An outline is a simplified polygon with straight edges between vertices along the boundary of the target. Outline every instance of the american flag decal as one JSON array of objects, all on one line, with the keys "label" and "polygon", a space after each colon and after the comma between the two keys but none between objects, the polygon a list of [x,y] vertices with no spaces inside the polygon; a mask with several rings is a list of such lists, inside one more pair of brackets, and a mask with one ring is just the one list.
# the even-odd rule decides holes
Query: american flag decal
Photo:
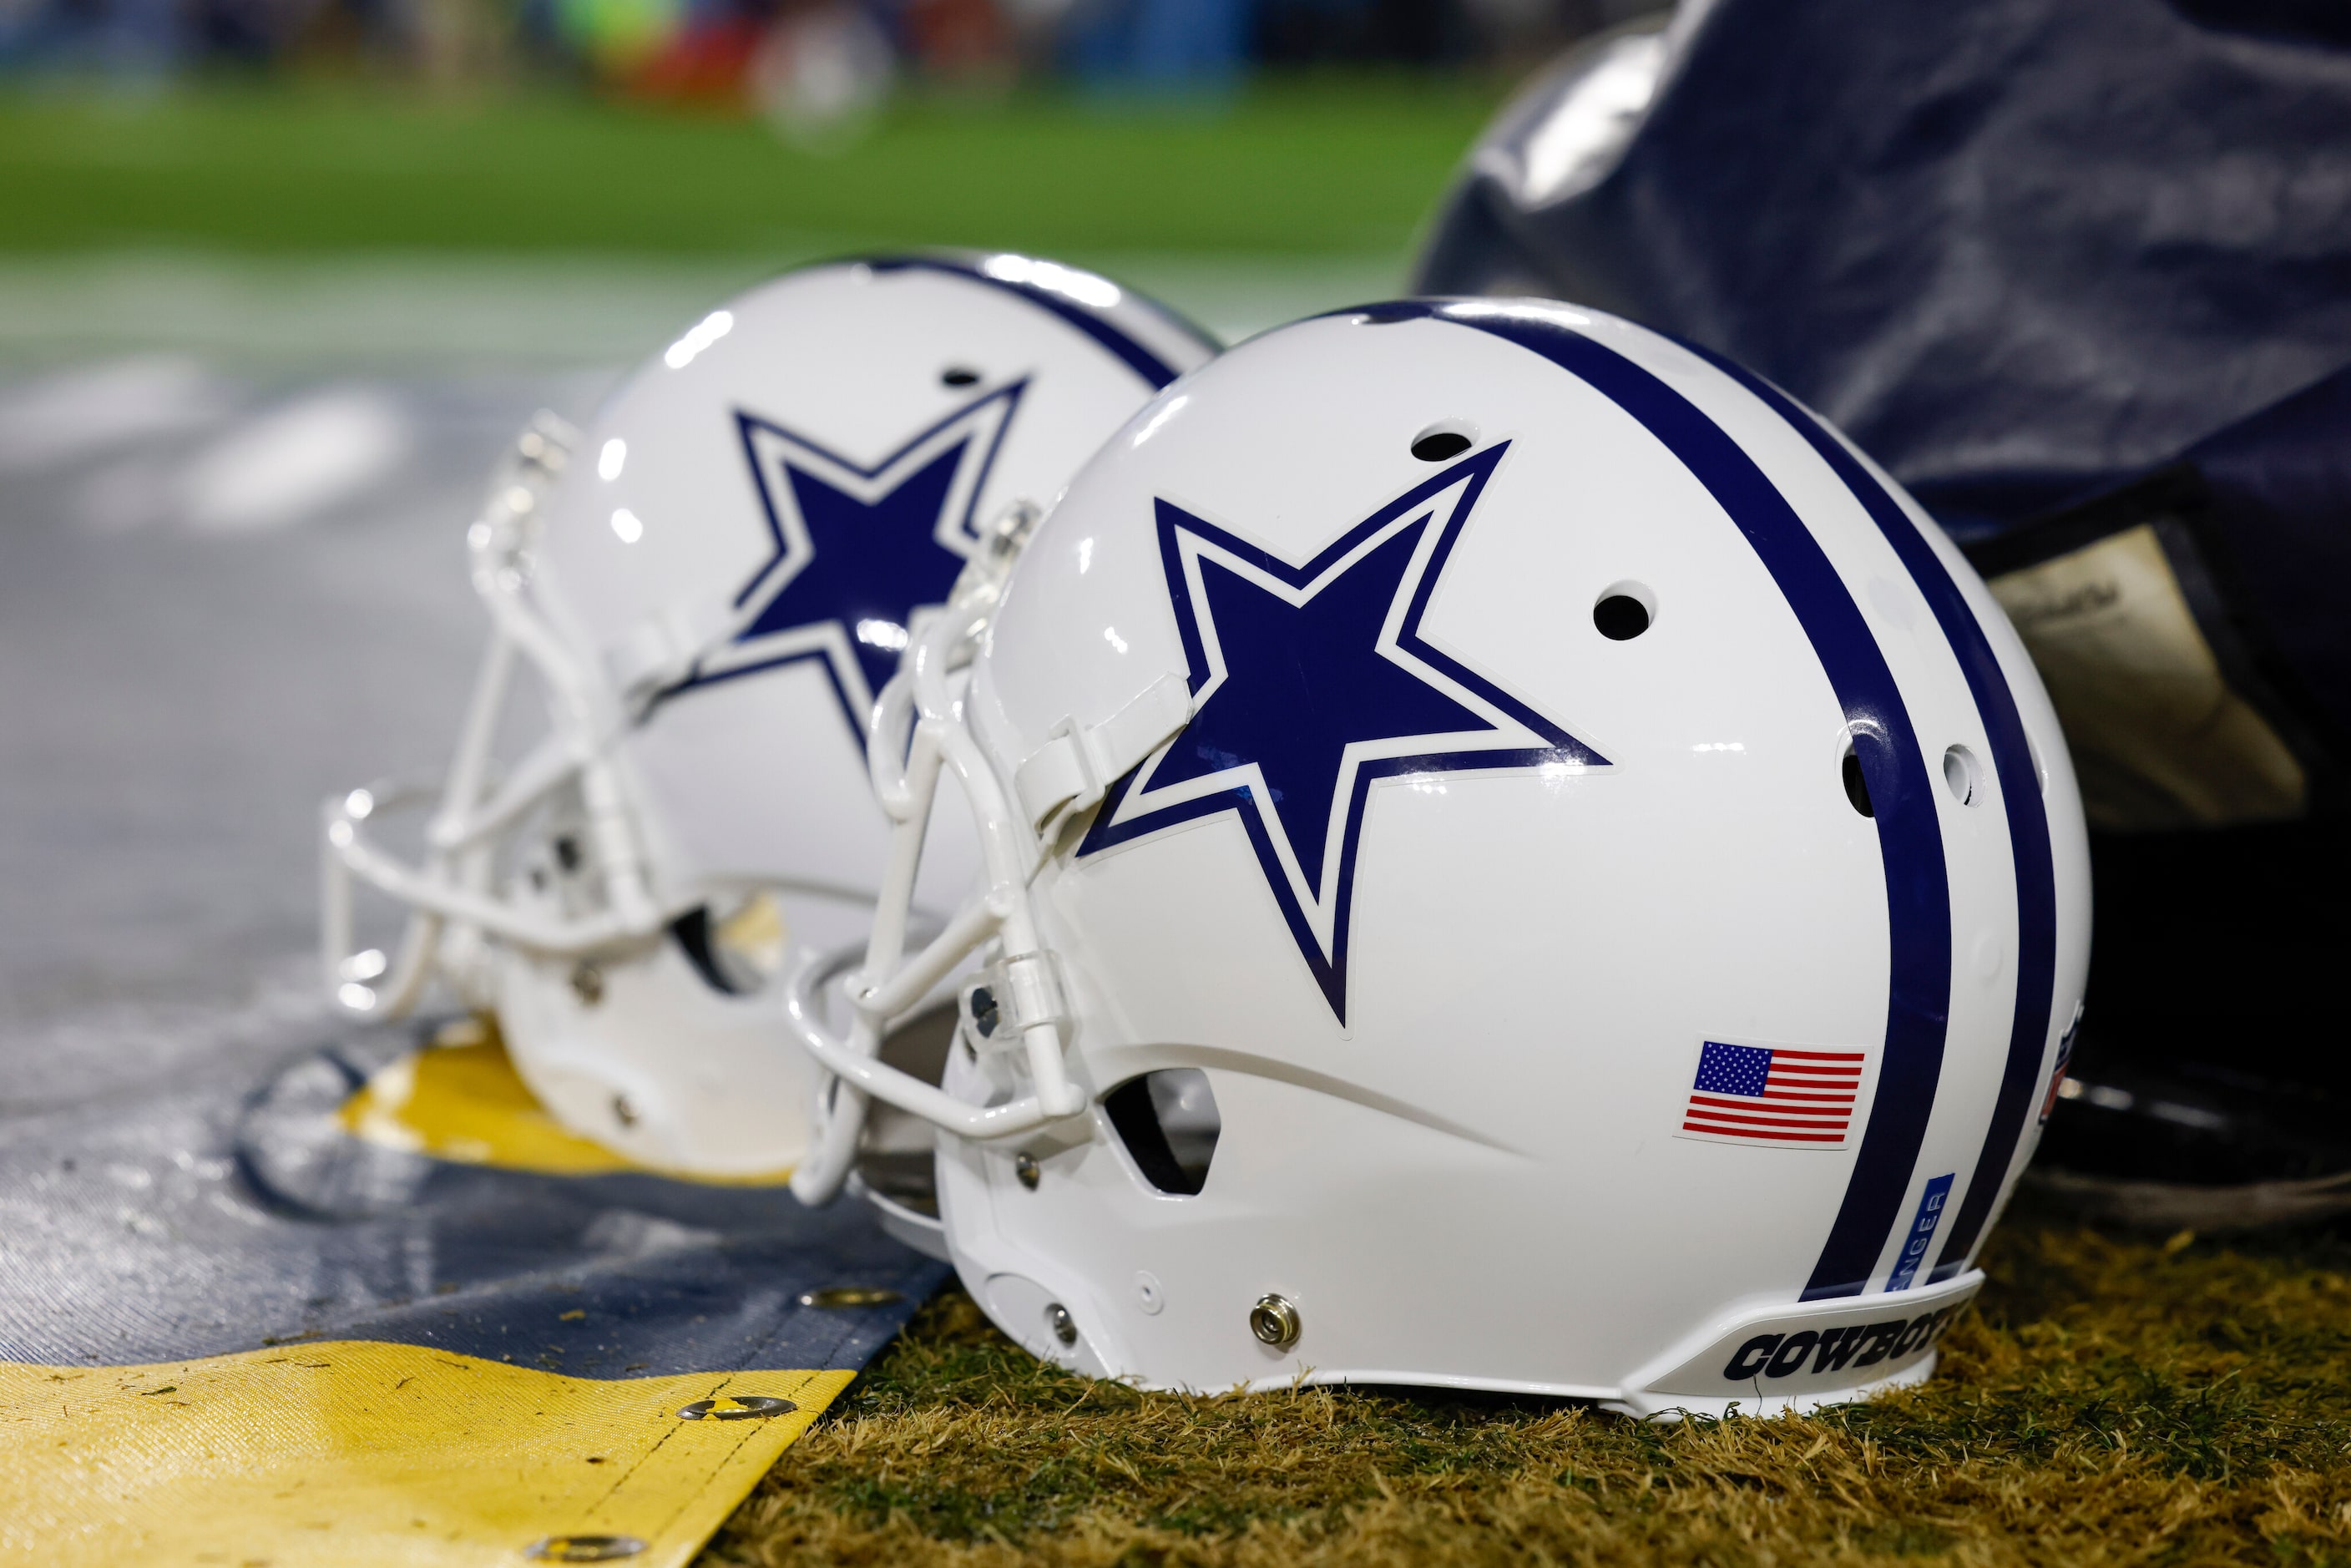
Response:
[{"label": "american flag decal", "polygon": [[1867,1054],[1859,1051],[1822,1051],[1747,1046],[1705,1041],[1677,1136],[1771,1146],[1838,1147],[1847,1142]]}]

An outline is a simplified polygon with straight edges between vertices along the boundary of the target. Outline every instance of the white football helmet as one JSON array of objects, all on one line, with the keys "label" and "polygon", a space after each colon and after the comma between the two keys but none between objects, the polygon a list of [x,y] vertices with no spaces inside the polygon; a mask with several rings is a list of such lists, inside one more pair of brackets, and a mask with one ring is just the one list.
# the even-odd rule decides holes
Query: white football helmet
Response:
[{"label": "white football helmet", "polygon": [[[1002,254],[875,259],[813,267],[762,286],[707,315],[612,393],[583,438],[544,418],[525,434],[468,535],[474,580],[495,629],[454,764],[437,789],[372,785],[327,804],[324,940],[329,988],[351,1013],[390,1019],[411,1009],[437,973],[468,1003],[494,1010],[519,1073],[566,1124],[645,1165],[725,1176],[789,1169],[805,1148],[813,1074],[783,1026],[779,977],[796,946],[837,944],[864,932],[887,831],[865,776],[864,725],[920,604],[938,601],[991,525],[1016,531],[1149,396],[1214,351],[1196,329],[1102,278],[1045,261]],[[494,777],[502,710],[517,659],[545,685],[549,732],[518,764]],[[410,906],[407,937],[395,958],[353,948],[353,878]],[[967,889],[977,856],[959,821],[940,835],[913,904],[948,906]],[[420,862],[402,862],[372,836],[390,809],[432,804]]]},{"label": "white football helmet", "polygon": [[[872,763],[897,837],[870,953],[810,967],[792,983],[795,1027],[841,1087],[795,1190],[819,1200],[840,1184],[869,1098],[935,1123],[944,1234],[972,1295],[1020,1343],[1071,1368],[1157,1387],[1285,1386],[1295,1379],[1435,1385],[1580,1396],[1634,1413],[1802,1407],[1928,1376],[1938,1335],[1982,1281],[1972,1259],[2036,1135],[2033,1113],[2083,988],[2090,926],[2087,847],[2064,743],[2030,662],[1980,581],[1921,510],[1822,422],[1761,381],[1625,321],[1551,303],[1422,300],[1337,313],[1259,337],[1161,393],[1083,470],[1000,582],[977,560],[880,699]],[[943,769],[976,811],[988,884],[923,952],[905,956],[906,889]],[[945,1085],[917,1082],[872,1055],[877,1035],[973,953]]]}]

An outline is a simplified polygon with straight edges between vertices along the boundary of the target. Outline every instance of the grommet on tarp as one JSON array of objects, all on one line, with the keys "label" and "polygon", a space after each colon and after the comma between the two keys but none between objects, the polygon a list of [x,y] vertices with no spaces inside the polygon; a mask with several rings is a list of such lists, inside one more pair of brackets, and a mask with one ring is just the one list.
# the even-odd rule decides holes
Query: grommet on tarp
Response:
[{"label": "grommet on tarp", "polygon": [[902,1292],[886,1287],[844,1286],[821,1289],[804,1292],[798,1299],[799,1306],[822,1310],[839,1310],[894,1304],[904,1299]]},{"label": "grommet on tarp", "polygon": [[694,1420],[708,1419],[724,1420],[763,1419],[794,1412],[799,1406],[791,1401],[768,1396],[742,1395],[695,1401],[680,1408],[677,1414],[680,1419]]},{"label": "grommet on tarp", "polygon": [[645,1541],[628,1535],[580,1534],[550,1536],[539,1540],[527,1549],[525,1555],[533,1560],[559,1563],[587,1563],[614,1561],[635,1556],[647,1549]]}]

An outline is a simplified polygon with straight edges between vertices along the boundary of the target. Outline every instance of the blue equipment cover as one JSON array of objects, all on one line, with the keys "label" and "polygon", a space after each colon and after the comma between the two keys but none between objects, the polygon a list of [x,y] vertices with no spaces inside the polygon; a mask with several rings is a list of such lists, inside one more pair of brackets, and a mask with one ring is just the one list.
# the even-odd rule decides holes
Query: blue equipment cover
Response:
[{"label": "blue equipment cover", "polygon": [[1977,558],[2033,649],[2068,727],[2095,825],[2139,830],[2289,821],[2332,801],[2351,721],[2351,11],[2299,0],[1987,0],[1960,7],[1911,0],[1720,0],[1591,44],[1548,72],[1499,117],[1449,194],[1419,267],[1427,293],[1540,293],[1608,308],[1745,362],[1831,418],[1903,482]]}]

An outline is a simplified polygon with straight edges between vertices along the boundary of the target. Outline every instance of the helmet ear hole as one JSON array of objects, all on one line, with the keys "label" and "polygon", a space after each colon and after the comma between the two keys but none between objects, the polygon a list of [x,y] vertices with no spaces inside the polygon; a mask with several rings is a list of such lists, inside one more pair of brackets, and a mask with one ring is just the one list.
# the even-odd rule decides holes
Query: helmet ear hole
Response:
[{"label": "helmet ear hole", "polygon": [[1196,1068],[1163,1069],[1124,1082],[1102,1099],[1105,1112],[1140,1176],[1157,1191],[1173,1196],[1196,1196],[1203,1190],[1221,1130],[1220,1115],[1206,1073]]}]

